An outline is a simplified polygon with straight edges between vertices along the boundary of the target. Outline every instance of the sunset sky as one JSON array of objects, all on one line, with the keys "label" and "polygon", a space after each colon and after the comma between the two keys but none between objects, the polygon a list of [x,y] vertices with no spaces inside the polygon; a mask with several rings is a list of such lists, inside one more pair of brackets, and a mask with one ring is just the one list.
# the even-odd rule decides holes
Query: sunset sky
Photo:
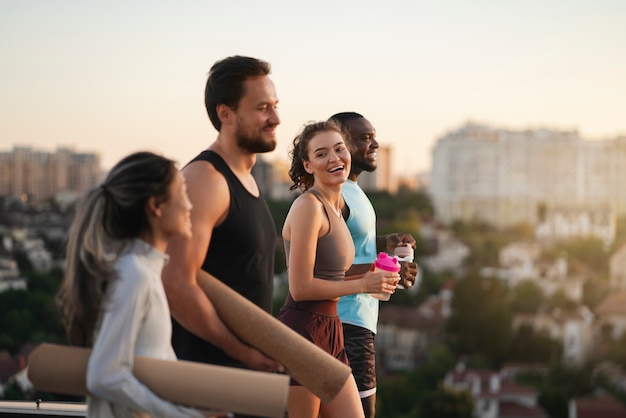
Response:
[{"label": "sunset sky", "polygon": [[204,110],[203,95],[207,72],[214,61],[230,55],[249,55],[270,61],[280,101],[279,144],[268,159],[286,159],[290,141],[306,121],[324,119],[336,112],[352,110],[362,113],[377,127],[379,143],[394,145],[395,172],[408,175],[430,169],[432,148],[437,138],[469,121],[510,129],[547,128],[579,131],[584,138],[605,139],[626,134],[626,0],[429,1],[279,1],[156,1],[0,0],[0,152],[18,145],[53,151],[57,146],[72,146],[77,151],[99,151],[104,167],[109,167],[126,154],[143,148],[159,152],[184,163],[210,144],[216,136]]}]

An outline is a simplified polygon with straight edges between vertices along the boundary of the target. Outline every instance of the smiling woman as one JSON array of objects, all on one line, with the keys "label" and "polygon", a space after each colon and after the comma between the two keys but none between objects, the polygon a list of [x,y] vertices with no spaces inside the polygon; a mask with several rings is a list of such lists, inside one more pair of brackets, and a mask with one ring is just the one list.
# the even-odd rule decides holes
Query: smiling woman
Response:
[{"label": "smiling woman", "polygon": [[[278,319],[342,362],[348,364],[344,346],[342,326],[337,313],[337,299],[344,295],[369,292],[392,294],[398,274],[368,273],[356,280],[345,281],[345,272],[352,264],[354,257],[354,246],[340,209],[342,205],[341,189],[350,171],[351,156],[340,128],[332,121],[309,123],[293,141],[292,164],[289,173],[293,182],[291,189],[300,188],[304,193],[295,200],[286,218],[282,232],[287,260],[289,287],[287,298],[279,314]],[[350,377],[339,396],[329,404],[322,404],[316,396],[298,382],[292,379],[288,403],[289,415],[301,417],[334,416],[363,417],[363,412],[353,376]]]}]

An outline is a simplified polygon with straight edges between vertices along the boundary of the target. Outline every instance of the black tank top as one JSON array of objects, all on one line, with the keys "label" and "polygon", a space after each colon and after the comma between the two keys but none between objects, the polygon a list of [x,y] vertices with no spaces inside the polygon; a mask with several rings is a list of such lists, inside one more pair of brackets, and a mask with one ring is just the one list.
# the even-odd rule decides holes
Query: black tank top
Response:
[{"label": "black tank top", "polygon": [[[273,287],[274,254],[277,234],[273,220],[266,202],[262,196],[256,197],[250,194],[220,156],[212,151],[204,151],[191,161],[208,161],[226,178],[230,193],[230,203],[227,216],[223,222],[213,230],[207,254],[202,268],[267,312],[271,312]],[[238,365],[238,363],[220,349],[191,333],[174,320],[172,342],[178,358],[186,360],[225,365]]]}]

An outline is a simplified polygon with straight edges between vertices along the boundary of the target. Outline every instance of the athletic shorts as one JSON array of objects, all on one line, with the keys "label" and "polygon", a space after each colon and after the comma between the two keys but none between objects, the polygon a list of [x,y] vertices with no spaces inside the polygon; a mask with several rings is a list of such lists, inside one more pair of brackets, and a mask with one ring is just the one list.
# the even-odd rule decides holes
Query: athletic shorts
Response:
[{"label": "athletic shorts", "polygon": [[364,398],[369,396],[376,392],[375,340],[375,334],[371,331],[365,328],[348,324],[343,324],[345,350],[361,397]]},{"label": "athletic shorts", "polygon": [[[336,301],[313,301],[309,302],[302,302],[286,303],[279,312],[278,319],[286,325],[325,351],[345,364],[349,365],[348,359],[345,351],[342,325],[336,311]],[[292,378],[291,385],[296,386],[301,386],[301,384]]]}]

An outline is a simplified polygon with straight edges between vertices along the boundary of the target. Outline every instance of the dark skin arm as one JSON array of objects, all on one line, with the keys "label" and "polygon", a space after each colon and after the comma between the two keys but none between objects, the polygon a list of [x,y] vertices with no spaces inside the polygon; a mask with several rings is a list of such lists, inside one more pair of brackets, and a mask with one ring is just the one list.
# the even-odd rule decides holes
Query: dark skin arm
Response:
[{"label": "dark skin arm", "polygon": [[[416,247],[416,241],[409,233],[393,233],[392,234],[377,236],[376,240],[377,248],[377,252],[385,252],[389,254],[393,254],[396,247],[402,243],[409,243],[414,250]],[[418,272],[418,265],[414,262],[400,262],[401,268],[399,273],[400,279],[398,283],[406,289],[410,288],[415,283]],[[364,274],[371,269],[371,264],[354,264],[347,270],[345,280],[351,280],[360,278]],[[351,209],[343,201],[342,211],[344,219],[347,220]]]},{"label": "dark skin arm", "polygon": [[[393,233],[387,235],[377,236],[377,251],[382,252],[386,252],[389,254],[393,254],[396,247],[400,244],[409,244],[414,250],[416,246],[416,241],[409,233]],[[410,288],[415,283],[418,272],[418,268],[416,262],[400,262],[401,268],[399,273],[400,277],[399,285],[401,285],[406,289]]]}]

